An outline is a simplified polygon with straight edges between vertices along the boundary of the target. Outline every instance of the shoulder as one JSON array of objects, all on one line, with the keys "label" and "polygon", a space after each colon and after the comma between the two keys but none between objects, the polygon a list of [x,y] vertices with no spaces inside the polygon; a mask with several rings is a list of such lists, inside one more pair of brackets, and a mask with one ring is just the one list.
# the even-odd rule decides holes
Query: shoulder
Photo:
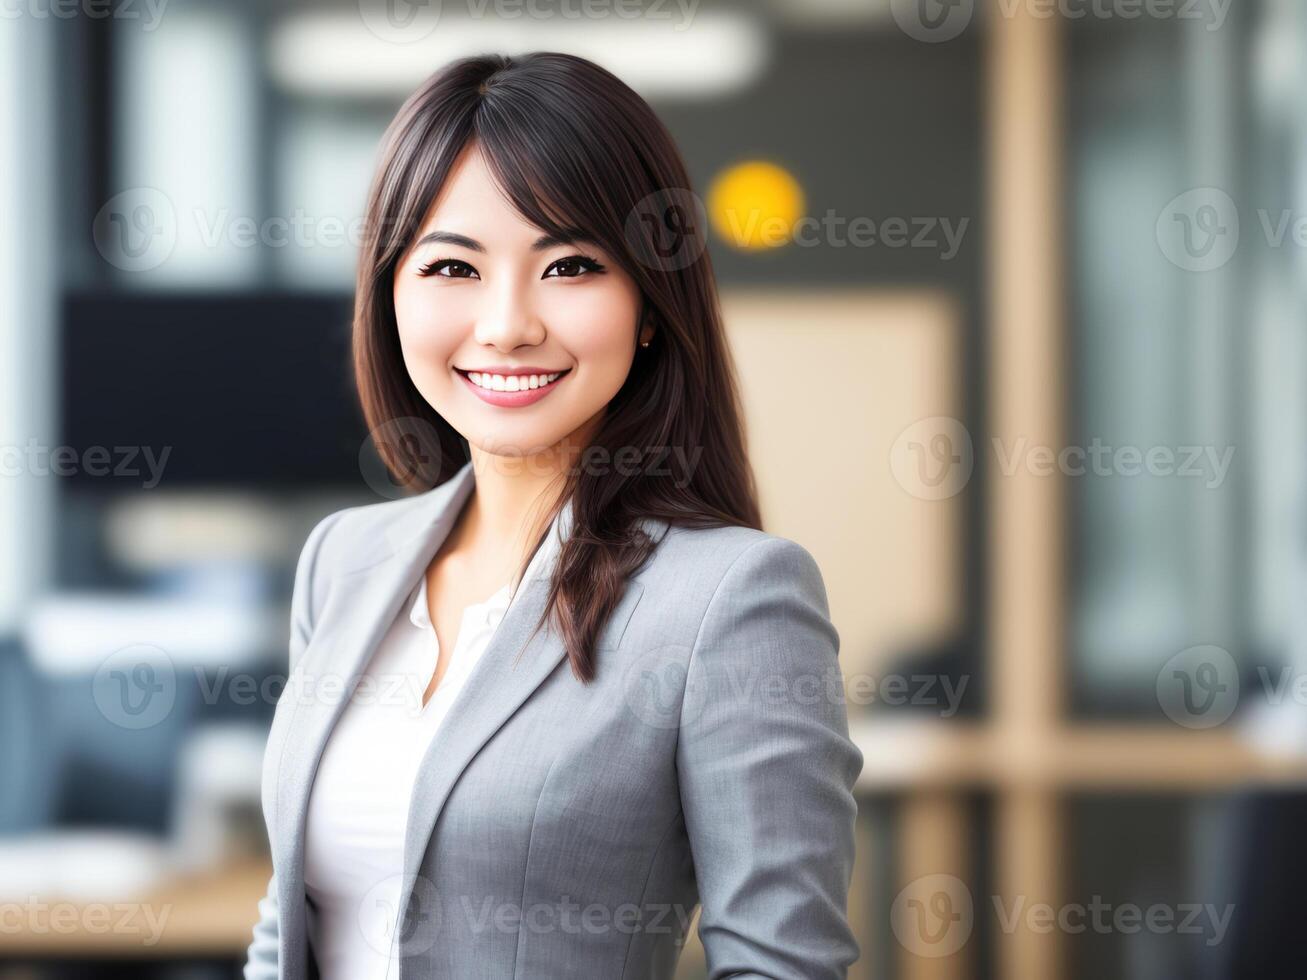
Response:
[{"label": "shoulder", "polygon": [[314,619],[313,612],[321,607],[332,581],[340,576],[372,567],[395,553],[425,517],[438,489],[414,496],[341,508],[321,518],[307,535],[296,566],[294,592],[307,605],[306,614],[310,622]]},{"label": "shoulder", "polygon": [[665,598],[675,608],[695,611],[690,614],[701,622],[715,608],[740,608],[743,603],[781,607],[798,603],[828,615],[826,587],[818,563],[806,547],[790,539],[749,527],[686,528],[659,524],[664,531],[650,560],[637,576],[643,588]]},{"label": "shoulder", "polygon": [[663,531],[650,565],[679,576],[691,572],[697,580],[709,579],[728,585],[742,574],[767,570],[821,576],[816,561],[806,548],[793,540],[750,527],[726,526],[707,528],[689,528],[658,524]]},{"label": "shoulder", "polygon": [[[817,562],[805,547],[790,539],[748,527],[668,530],[648,568],[641,573],[644,596],[625,632],[637,640],[626,650],[629,661],[623,676],[642,669],[680,685],[683,723],[692,718],[712,719],[705,729],[693,725],[682,732],[689,740],[718,725],[725,714],[738,711],[743,725],[778,719],[778,702],[764,699],[775,686],[805,694],[812,687],[835,690],[841,681],[839,658],[840,636],[830,617],[825,586]],[[823,709],[797,697],[790,706],[806,714]]]},{"label": "shoulder", "polygon": [[351,506],[334,511],[321,518],[306,538],[304,553],[320,569],[341,571],[367,567],[391,554],[399,542],[398,531],[420,512],[428,496],[435,490],[409,497]]},{"label": "shoulder", "polygon": [[406,496],[343,508],[324,517],[309,535],[304,550],[304,558],[329,575],[365,569],[383,560],[421,536],[433,521],[465,500],[476,486],[472,463],[466,462],[446,479],[429,490]]}]

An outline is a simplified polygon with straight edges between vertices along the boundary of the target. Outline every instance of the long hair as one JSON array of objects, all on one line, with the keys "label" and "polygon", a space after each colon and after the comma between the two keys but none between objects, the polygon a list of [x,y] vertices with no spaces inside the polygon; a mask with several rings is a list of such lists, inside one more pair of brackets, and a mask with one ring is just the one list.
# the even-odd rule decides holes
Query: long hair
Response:
[{"label": "long hair", "polygon": [[655,544],[638,523],[650,518],[681,527],[762,526],[754,480],[748,461],[735,372],[724,330],[701,218],[685,167],[671,136],[646,102],[615,76],[588,60],[559,53],[539,52],[517,57],[488,55],[459,59],[435,74],[406,100],[387,130],[367,206],[366,234],[358,272],[353,332],[356,383],[368,426],[374,433],[400,420],[430,435],[427,439],[378,440],[378,451],[392,475],[412,491],[426,490],[444,481],[470,458],[467,441],[426,403],[409,376],[401,355],[393,299],[394,268],[412,243],[461,150],[475,139],[496,181],[522,216],[547,234],[595,241],[634,278],[641,292],[642,317],[656,328],[650,348],[638,348],[629,376],[609,404],[587,452],[589,459],[622,459],[622,465],[571,467],[549,520],[571,505],[572,530],[560,551],[542,624],[553,613],[575,676],[588,683],[597,673],[592,647],[631,575],[644,564]]}]

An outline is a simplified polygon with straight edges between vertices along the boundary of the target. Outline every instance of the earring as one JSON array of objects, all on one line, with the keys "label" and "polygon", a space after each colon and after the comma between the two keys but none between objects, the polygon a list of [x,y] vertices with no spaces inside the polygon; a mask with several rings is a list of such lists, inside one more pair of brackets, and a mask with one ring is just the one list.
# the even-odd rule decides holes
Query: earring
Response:
[{"label": "earring", "polygon": [[643,348],[648,348],[650,345],[650,341],[642,341],[639,345]]}]

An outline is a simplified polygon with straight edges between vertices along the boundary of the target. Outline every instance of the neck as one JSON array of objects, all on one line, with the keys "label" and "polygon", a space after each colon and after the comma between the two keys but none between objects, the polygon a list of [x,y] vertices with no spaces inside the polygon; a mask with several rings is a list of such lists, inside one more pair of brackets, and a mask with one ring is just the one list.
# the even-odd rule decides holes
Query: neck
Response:
[{"label": "neck", "polygon": [[461,537],[465,540],[495,542],[516,556],[515,564],[524,558],[547,526],[545,520],[565,488],[569,468],[580,459],[581,443],[570,439],[541,452],[518,456],[501,456],[483,450],[474,445],[470,447],[475,480],[475,488],[462,519]]}]

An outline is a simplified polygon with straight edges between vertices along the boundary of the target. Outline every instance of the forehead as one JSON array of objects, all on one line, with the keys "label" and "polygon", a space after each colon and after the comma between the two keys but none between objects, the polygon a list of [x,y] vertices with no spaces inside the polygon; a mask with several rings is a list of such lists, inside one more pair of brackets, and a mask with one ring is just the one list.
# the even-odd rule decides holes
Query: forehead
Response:
[{"label": "forehead", "polygon": [[486,243],[520,241],[530,243],[542,234],[541,230],[521,215],[498,184],[478,147],[473,142],[460,153],[424,221],[420,234],[436,230],[459,233]]}]

